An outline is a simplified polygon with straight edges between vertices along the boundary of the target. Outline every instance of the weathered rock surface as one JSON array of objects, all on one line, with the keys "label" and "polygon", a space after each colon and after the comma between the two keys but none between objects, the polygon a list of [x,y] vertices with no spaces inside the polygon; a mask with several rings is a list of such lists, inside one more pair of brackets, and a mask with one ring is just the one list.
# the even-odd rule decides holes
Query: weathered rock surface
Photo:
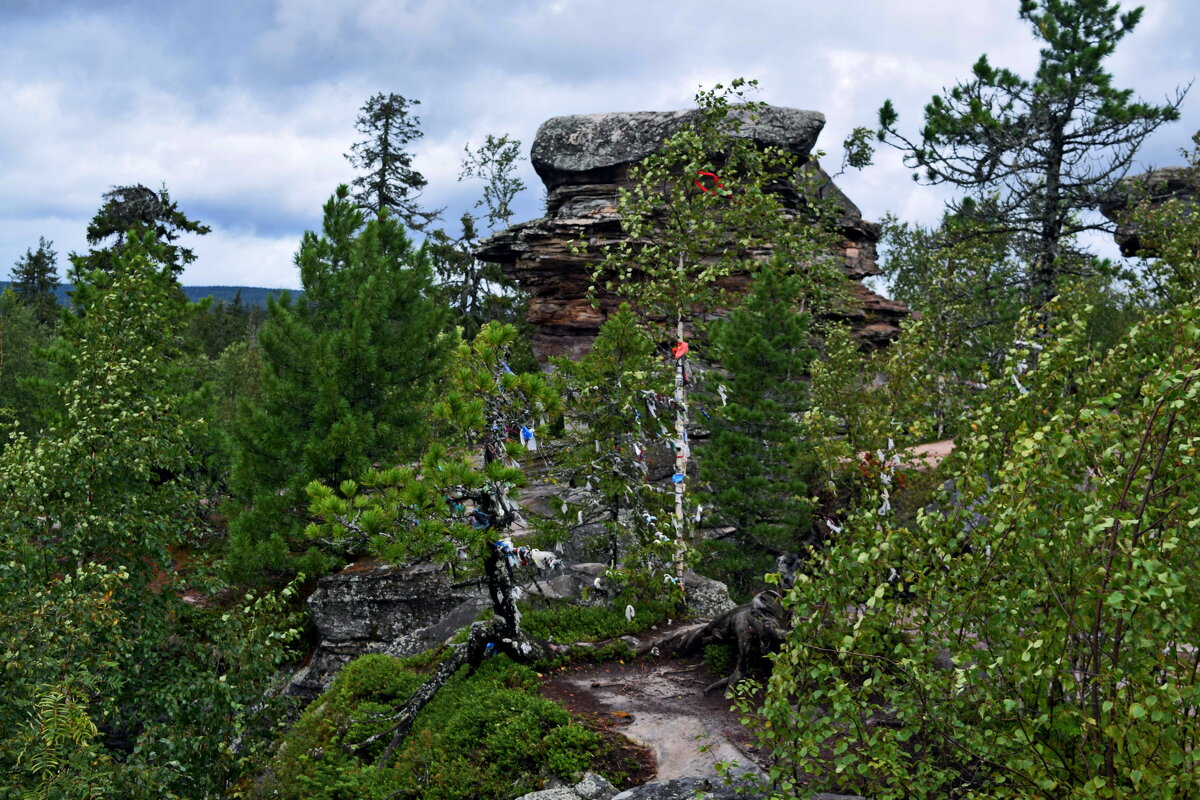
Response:
[{"label": "weathered rock surface", "polygon": [[[629,185],[629,167],[654,152],[666,138],[695,117],[696,111],[597,114],[553,118],[540,126],[532,148],[532,162],[548,188],[547,216],[514,226],[486,240],[477,253],[480,259],[497,263],[531,295],[528,320],[535,325],[534,351],[543,364],[551,356],[581,357],[588,350],[601,325],[620,302],[614,295],[601,294],[599,308],[593,308],[587,294],[599,249],[623,239],[616,205],[620,188]],[[856,306],[847,315],[861,341],[880,346],[899,334],[899,322],[909,314],[906,306],[879,296],[861,284],[862,278],[880,273],[875,261],[880,231],[876,224],[863,220],[859,210],[812,160],[804,168],[814,171],[818,193],[841,206],[839,251]],[[741,134],[761,143],[776,145],[806,159],[825,121],[819,112],[770,107],[756,123],[748,123]],[[723,285],[732,290],[745,289],[747,277],[734,276]],[[572,253],[570,244],[582,239],[589,242],[589,253]]]},{"label": "weathered rock surface", "polygon": [[[625,167],[647,157],[659,149],[664,141],[684,127],[701,119],[700,109],[682,111],[656,112],[603,113],[554,117],[543,123],[537,131],[531,153],[531,162],[549,190],[566,183],[607,183],[622,178],[622,173],[614,168]],[[781,107],[769,107],[753,121],[745,111],[734,108],[730,116],[741,120],[741,135],[763,146],[777,146],[802,158],[810,153],[825,122],[825,117],[820,112]]]},{"label": "weathered rock surface", "polygon": [[1157,205],[1174,200],[1179,201],[1187,213],[1196,213],[1200,208],[1200,178],[1195,171],[1187,167],[1167,167],[1122,179],[1113,198],[1099,209],[1104,216],[1117,224],[1114,236],[1124,256],[1132,256],[1144,250],[1147,255],[1153,255],[1153,244],[1142,241],[1137,227],[1129,222],[1128,218],[1130,202],[1144,202]]},{"label": "weathered rock surface", "polygon": [[310,662],[292,678],[285,690],[286,694],[312,700],[326,689],[343,666],[361,655],[382,652],[398,656],[412,655],[438,646],[454,635],[459,628],[470,623],[488,603],[485,592],[475,589],[454,589],[446,572],[429,564],[406,567],[396,567],[369,562],[350,566],[338,573],[321,579],[308,601],[308,607],[319,634],[319,644]]},{"label": "weathered rock surface", "polygon": [[[681,778],[672,780],[649,783],[617,794],[612,800],[756,800],[765,796],[734,787],[725,786],[703,778]],[[840,795],[825,793],[815,793],[811,795],[796,795],[807,800],[866,800],[860,796]]]},{"label": "weathered rock surface", "polygon": [[[553,600],[569,600],[596,603],[608,602],[607,594],[594,588],[596,580],[609,566],[602,563],[581,563],[565,567],[549,578],[543,578],[524,587],[523,591],[532,598],[543,597]],[[723,583],[685,570],[683,581],[688,616],[712,620],[736,606],[729,595],[727,586]]]},{"label": "weathered rock surface", "polygon": [[587,773],[580,782],[573,786],[567,786],[555,787],[523,795],[516,800],[611,800],[617,793],[617,789],[602,776],[592,773]]},{"label": "weathered rock surface", "polygon": [[[310,662],[291,678],[283,693],[311,701],[324,691],[344,665],[364,654],[377,653],[406,657],[446,644],[461,628],[469,624],[490,604],[484,587],[455,588],[447,572],[430,564],[403,567],[367,562],[349,566],[340,572],[322,579],[307,603],[319,635],[319,643]],[[594,581],[607,567],[601,563],[583,563],[560,568],[540,578],[525,568],[518,569],[519,597],[590,603],[608,603],[608,595],[594,589]],[[684,584],[689,614],[705,619],[714,618],[734,606],[723,583],[687,571]]]}]

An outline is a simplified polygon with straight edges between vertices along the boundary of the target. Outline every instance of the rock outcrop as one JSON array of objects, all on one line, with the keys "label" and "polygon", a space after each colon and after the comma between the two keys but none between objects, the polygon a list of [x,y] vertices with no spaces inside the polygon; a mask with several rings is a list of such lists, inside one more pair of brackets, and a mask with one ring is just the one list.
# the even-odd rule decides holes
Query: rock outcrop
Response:
[{"label": "rock outcrop", "polygon": [[1118,185],[1113,197],[1099,208],[1104,216],[1117,224],[1114,235],[1123,255],[1130,256],[1140,254],[1153,256],[1153,243],[1144,242],[1136,225],[1129,222],[1130,203],[1157,205],[1174,200],[1179,202],[1186,213],[1197,213],[1200,209],[1200,176],[1190,167],[1167,167],[1123,179]]},{"label": "rock outcrop", "polygon": [[[613,295],[601,295],[599,308],[594,308],[587,296],[598,249],[623,238],[616,207],[620,187],[629,185],[629,167],[656,151],[665,139],[696,118],[698,110],[580,115],[551,118],[538,129],[532,149],[532,163],[548,190],[546,216],[514,226],[486,240],[476,254],[483,260],[497,263],[531,295],[528,318],[536,327],[533,350],[543,364],[551,356],[579,357],[588,350],[600,326],[619,303]],[[864,277],[880,274],[875,259],[880,227],[862,219],[861,213],[813,160],[805,161],[805,168],[814,171],[819,194],[840,206],[840,253],[855,305],[848,315],[861,341],[881,346],[899,334],[899,322],[909,314],[907,307],[869,291],[861,282]],[[740,134],[762,145],[775,145],[807,160],[825,121],[819,112],[769,106],[755,122],[747,121]],[[589,241],[589,253],[572,253],[571,242]],[[728,289],[745,288],[746,277],[730,279]]]},{"label": "rock outcrop", "polygon": [[319,636],[319,644],[310,662],[290,680],[285,690],[286,694],[311,700],[326,689],[343,666],[361,655],[381,652],[397,656],[413,655],[443,644],[461,628],[474,620],[481,610],[489,605],[486,593],[477,589],[455,589],[446,571],[430,564],[402,567],[367,562],[352,565],[338,573],[321,579],[307,603]]},{"label": "rock outcrop", "polygon": [[[456,588],[447,572],[431,564],[401,567],[365,561],[321,579],[307,602],[320,641],[310,661],[290,679],[283,693],[311,701],[327,689],[341,668],[357,657],[372,652],[404,657],[429,650],[449,642],[462,627],[469,625],[490,604],[485,587]],[[609,603],[609,594],[595,589],[594,583],[607,566],[600,563],[583,563],[559,568],[539,578],[526,568],[518,568],[517,598],[589,604]],[[687,571],[684,576],[688,615],[711,620],[734,607],[725,584]]]},{"label": "rock outcrop", "polygon": [[617,789],[602,776],[592,773],[586,773],[577,785],[555,787],[522,795],[516,800],[611,800],[617,793]]}]

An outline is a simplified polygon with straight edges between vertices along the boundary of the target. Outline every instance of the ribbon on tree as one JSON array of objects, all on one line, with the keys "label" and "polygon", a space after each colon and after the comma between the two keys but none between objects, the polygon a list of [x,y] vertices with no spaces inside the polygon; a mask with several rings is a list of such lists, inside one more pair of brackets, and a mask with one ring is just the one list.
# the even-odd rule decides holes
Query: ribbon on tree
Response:
[{"label": "ribbon on tree", "polygon": [[683,341],[679,341],[672,350],[673,357],[676,359],[682,358],[689,350],[689,346],[687,342]]},{"label": "ribbon on tree", "polygon": [[522,425],[520,429],[521,438],[526,448],[531,451],[537,451],[537,445],[534,431],[532,428]]}]

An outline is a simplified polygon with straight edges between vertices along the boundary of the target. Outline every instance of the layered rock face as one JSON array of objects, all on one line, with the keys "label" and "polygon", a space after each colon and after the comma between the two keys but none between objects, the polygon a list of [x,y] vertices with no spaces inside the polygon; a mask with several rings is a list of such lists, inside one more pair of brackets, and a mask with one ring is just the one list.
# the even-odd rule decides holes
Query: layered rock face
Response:
[{"label": "layered rock face", "polygon": [[1143,242],[1137,227],[1128,221],[1130,203],[1146,203],[1157,205],[1174,200],[1179,202],[1182,213],[1193,214],[1200,210],[1200,176],[1190,167],[1167,167],[1123,179],[1118,185],[1116,195],[1099,209],[1104,216],[1118,224],[1113,235],[1124,256],[1131,256],[1143,251],[1145,255],[1154,256],[1153,243]]},{"label": "layered rock face", "polygon": [[[576,359],[586,353],[604,321],[620,302],[614,295],[601,294],[599,308],[594,308],[587,296],[593,268],[603,247],[623,239],[617,211],[619,188],[630,186],[629,169],[657,150],[664,140],[698,117],[699,110],[687,111],[592,114],[551,118],[539,128],[532,149],[532,162],[548,191],[546,216],[517,225],[486,240],[476,254],[482,260],[496,262],[531,295],[528,320],[535,325],[534,352],[543,364],[551,356],[567,355]],[[875,261],[879,227],[862,219],[861,212],[808,157],[826,120],[819,112],[769,106],[756,120],[745,119],[740,134],[762,146],[775,145],[801,158],[806,169],[814,170],[819,193],[841,207],[839,250],[855,304],[848,317],[861,341],[880,346],[899,335],[899,322],[909,314],[907,307],[869,291],[860,281],[867,276],[880,274]],[[729,288],[744,289],[747,276],[737,276],[728,281]],[[588,253],[572,253],[572,242],[588,241]]]}]

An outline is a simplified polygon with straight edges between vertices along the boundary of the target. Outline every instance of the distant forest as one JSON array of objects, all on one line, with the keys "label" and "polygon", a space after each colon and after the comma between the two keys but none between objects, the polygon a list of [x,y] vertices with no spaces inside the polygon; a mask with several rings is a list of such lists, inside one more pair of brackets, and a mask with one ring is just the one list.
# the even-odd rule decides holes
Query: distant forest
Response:
[{"label": "distant forest", "polygon": [[[284,292],[290,292],[298,298],[304,293],[299,290],[275,289],[259,287],[229,286],[182,286],[190,302],[195,302],[211,296],[214,301],[222,301],[232,303],[240,291],[242,305],[266,308],[268,296],[277,296]],[[69,294],[74,288],[72,284],[61,284],[56,291],[56,297],[60,305],[67,305],[69,301]],[[11,285],[11,281],[0,281],[0,293]]]}]

